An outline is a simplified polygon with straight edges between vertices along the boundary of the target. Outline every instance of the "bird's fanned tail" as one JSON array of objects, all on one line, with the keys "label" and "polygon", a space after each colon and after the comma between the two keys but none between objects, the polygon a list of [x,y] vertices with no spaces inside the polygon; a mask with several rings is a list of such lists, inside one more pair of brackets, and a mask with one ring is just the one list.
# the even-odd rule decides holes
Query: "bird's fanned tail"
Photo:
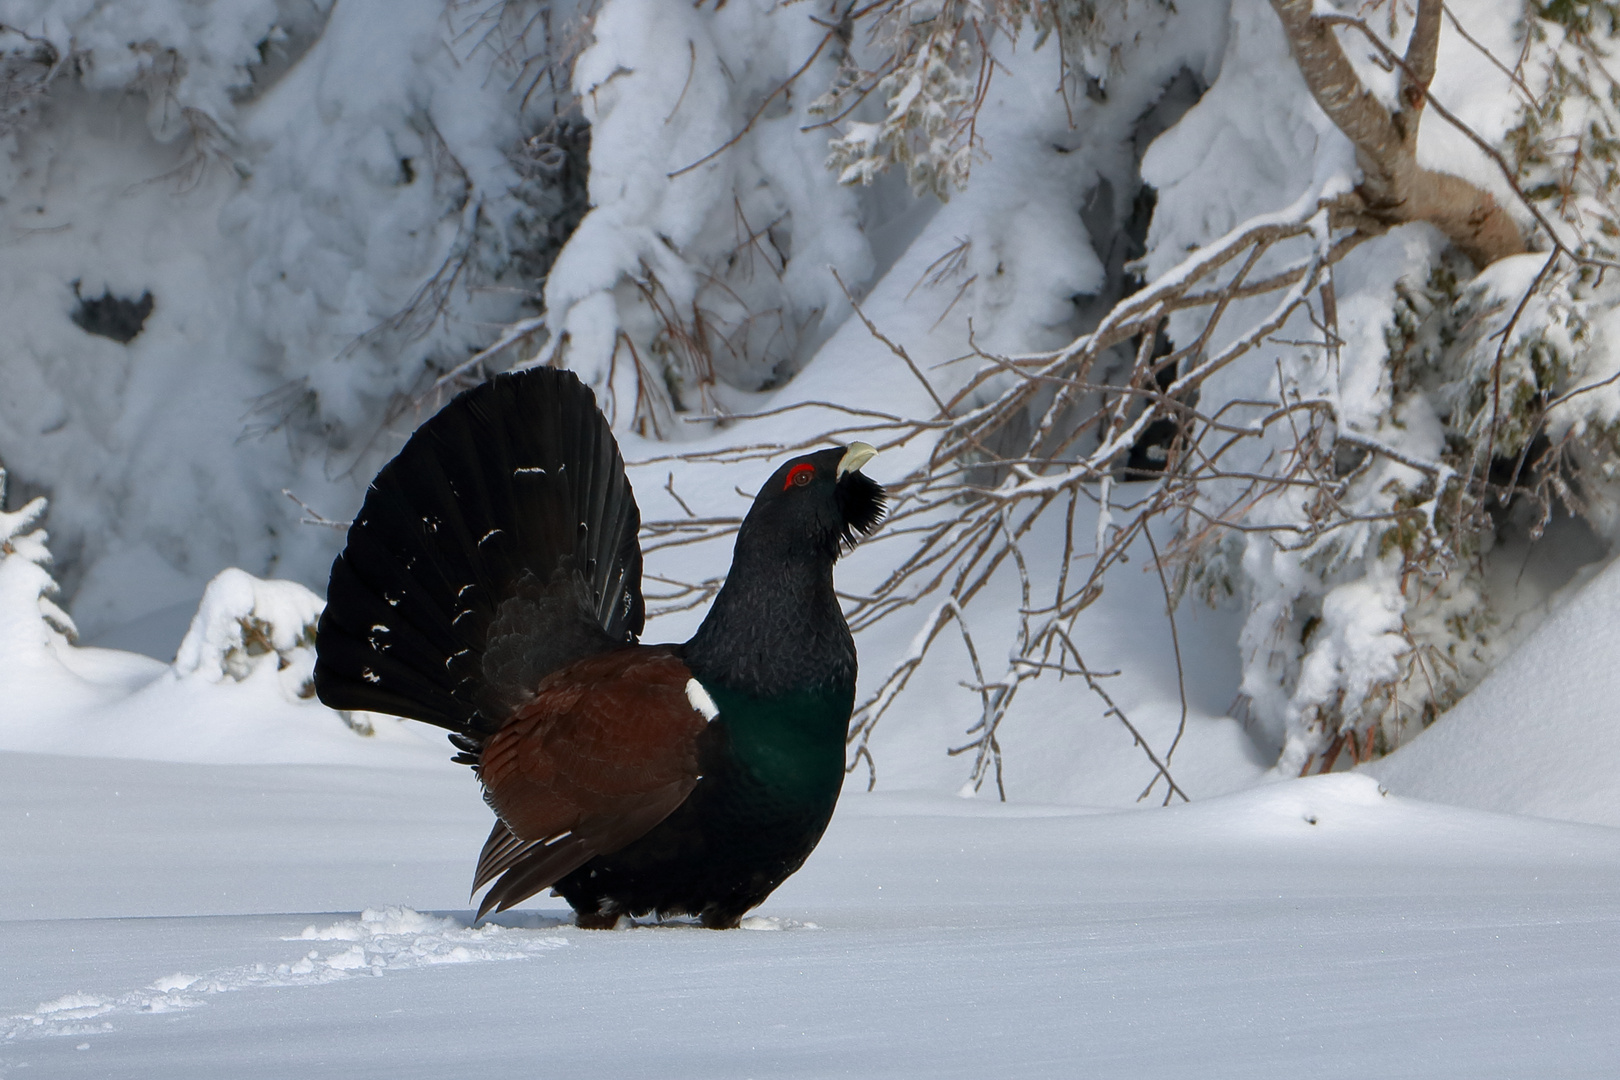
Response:
[{"label": "bird's fanned tail", "polygon": [[475,748],[531,697],[544,676],[574,661],[636,640],[645,618],[640,586],[639,515],[615,441],[588,388],[566,370],[539,369],[498,377],[460,395],[419,429],[371,485],[342,555],[334,562],[326,608],[319,625],[315,683],[321,699],[334,708],[379,711],[421,720],[460,734],[458,744]]}]

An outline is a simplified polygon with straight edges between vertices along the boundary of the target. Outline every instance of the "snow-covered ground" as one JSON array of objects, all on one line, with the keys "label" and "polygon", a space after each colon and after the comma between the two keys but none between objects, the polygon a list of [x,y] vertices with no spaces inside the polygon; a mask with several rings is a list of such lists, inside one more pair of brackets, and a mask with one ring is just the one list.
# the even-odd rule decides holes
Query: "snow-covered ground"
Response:
[{"label": "snow-covered ground", "polygon": [[1620,832],[1406,801],[1353,774],[1282,783],[1166,811],[1101,812],[901,794],[847,795],[819,852],[737,932],[716,933],[678,924],[607,933],[574,930],[555,899],[471,929],[464,887],[487,817],[466,771],[187,765],[0,754],[0,972],[0,1076],[161,1077],[433,1077],[538,1073],[586,1077],[1298,1077],[1606,1077],[1620,1058]]}]

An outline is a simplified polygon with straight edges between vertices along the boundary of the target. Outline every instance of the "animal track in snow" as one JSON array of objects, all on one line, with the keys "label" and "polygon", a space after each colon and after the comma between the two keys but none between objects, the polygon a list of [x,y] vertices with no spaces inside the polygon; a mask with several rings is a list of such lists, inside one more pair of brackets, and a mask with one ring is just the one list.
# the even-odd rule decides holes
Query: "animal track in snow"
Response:
[{"label": "animal track in snow", "polygon": [[814,930],[820,929],[817,923],[803,922],[788,918],[755,915],[744,918],[738,925],[740,929],[758,931],[775,931],[795,929]]},{"label": "animal track in snow", "polygon": [[73,993],[39,1004],[33,1012],[0,1019],[0,1043],[21,1038],[99,1034],[114,1030],[111,1018],[134,1014],[157,1014],[205,1005],[206,995],[246,989],[314,986],[357,977],[379,977],[389,972],[438,965],[522,959],[566,946],[565,939],[529,929],[490,924],[473,928],[457,918],[428,915],[403,906],[364,910],[358,918],[341,920],[325,927],[307,926],[300,935],[282,940],[322,943],[294,962],[247,964],[199,975],[180,972],[161,977],[141,989],[113,995]]}]

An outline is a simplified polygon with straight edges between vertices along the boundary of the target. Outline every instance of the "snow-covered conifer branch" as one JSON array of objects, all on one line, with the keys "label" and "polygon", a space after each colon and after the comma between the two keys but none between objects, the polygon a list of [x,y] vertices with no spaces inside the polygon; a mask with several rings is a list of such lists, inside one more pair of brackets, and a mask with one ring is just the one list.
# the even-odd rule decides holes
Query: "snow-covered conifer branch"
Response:
[{"label": "snow-covered conifer branch", "polygon": [[[45,531],[37,526],[46,513],[47,500],[37,496],[15,511],[4,512],[4,501],[7,475],[4,467],[0,467],[0,602],[7,610],[0,613],[0,621],[6,624],[8,635],[22,635],[13,646],[37,645],[39,637],[55,637],[70,643],[77,637],[77,630],[72,619],[52,598],[60,591],[50,572],[51,558]],[[20,622],[14,621],[18,614],[9,610],[19,605],[33,610],[20,613]]]}]

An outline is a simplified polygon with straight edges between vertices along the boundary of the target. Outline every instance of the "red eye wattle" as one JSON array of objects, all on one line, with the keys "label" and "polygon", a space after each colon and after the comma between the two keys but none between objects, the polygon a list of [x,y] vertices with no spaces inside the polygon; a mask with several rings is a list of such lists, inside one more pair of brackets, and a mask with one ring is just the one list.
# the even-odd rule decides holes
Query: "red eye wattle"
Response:
[{"label": "red eye wattle", "polygon": [[807,463],[798,464],[788,473],[784,485],[784,491],[794,486],[803,486],[811,482],[815,473],[815,467]]}]

